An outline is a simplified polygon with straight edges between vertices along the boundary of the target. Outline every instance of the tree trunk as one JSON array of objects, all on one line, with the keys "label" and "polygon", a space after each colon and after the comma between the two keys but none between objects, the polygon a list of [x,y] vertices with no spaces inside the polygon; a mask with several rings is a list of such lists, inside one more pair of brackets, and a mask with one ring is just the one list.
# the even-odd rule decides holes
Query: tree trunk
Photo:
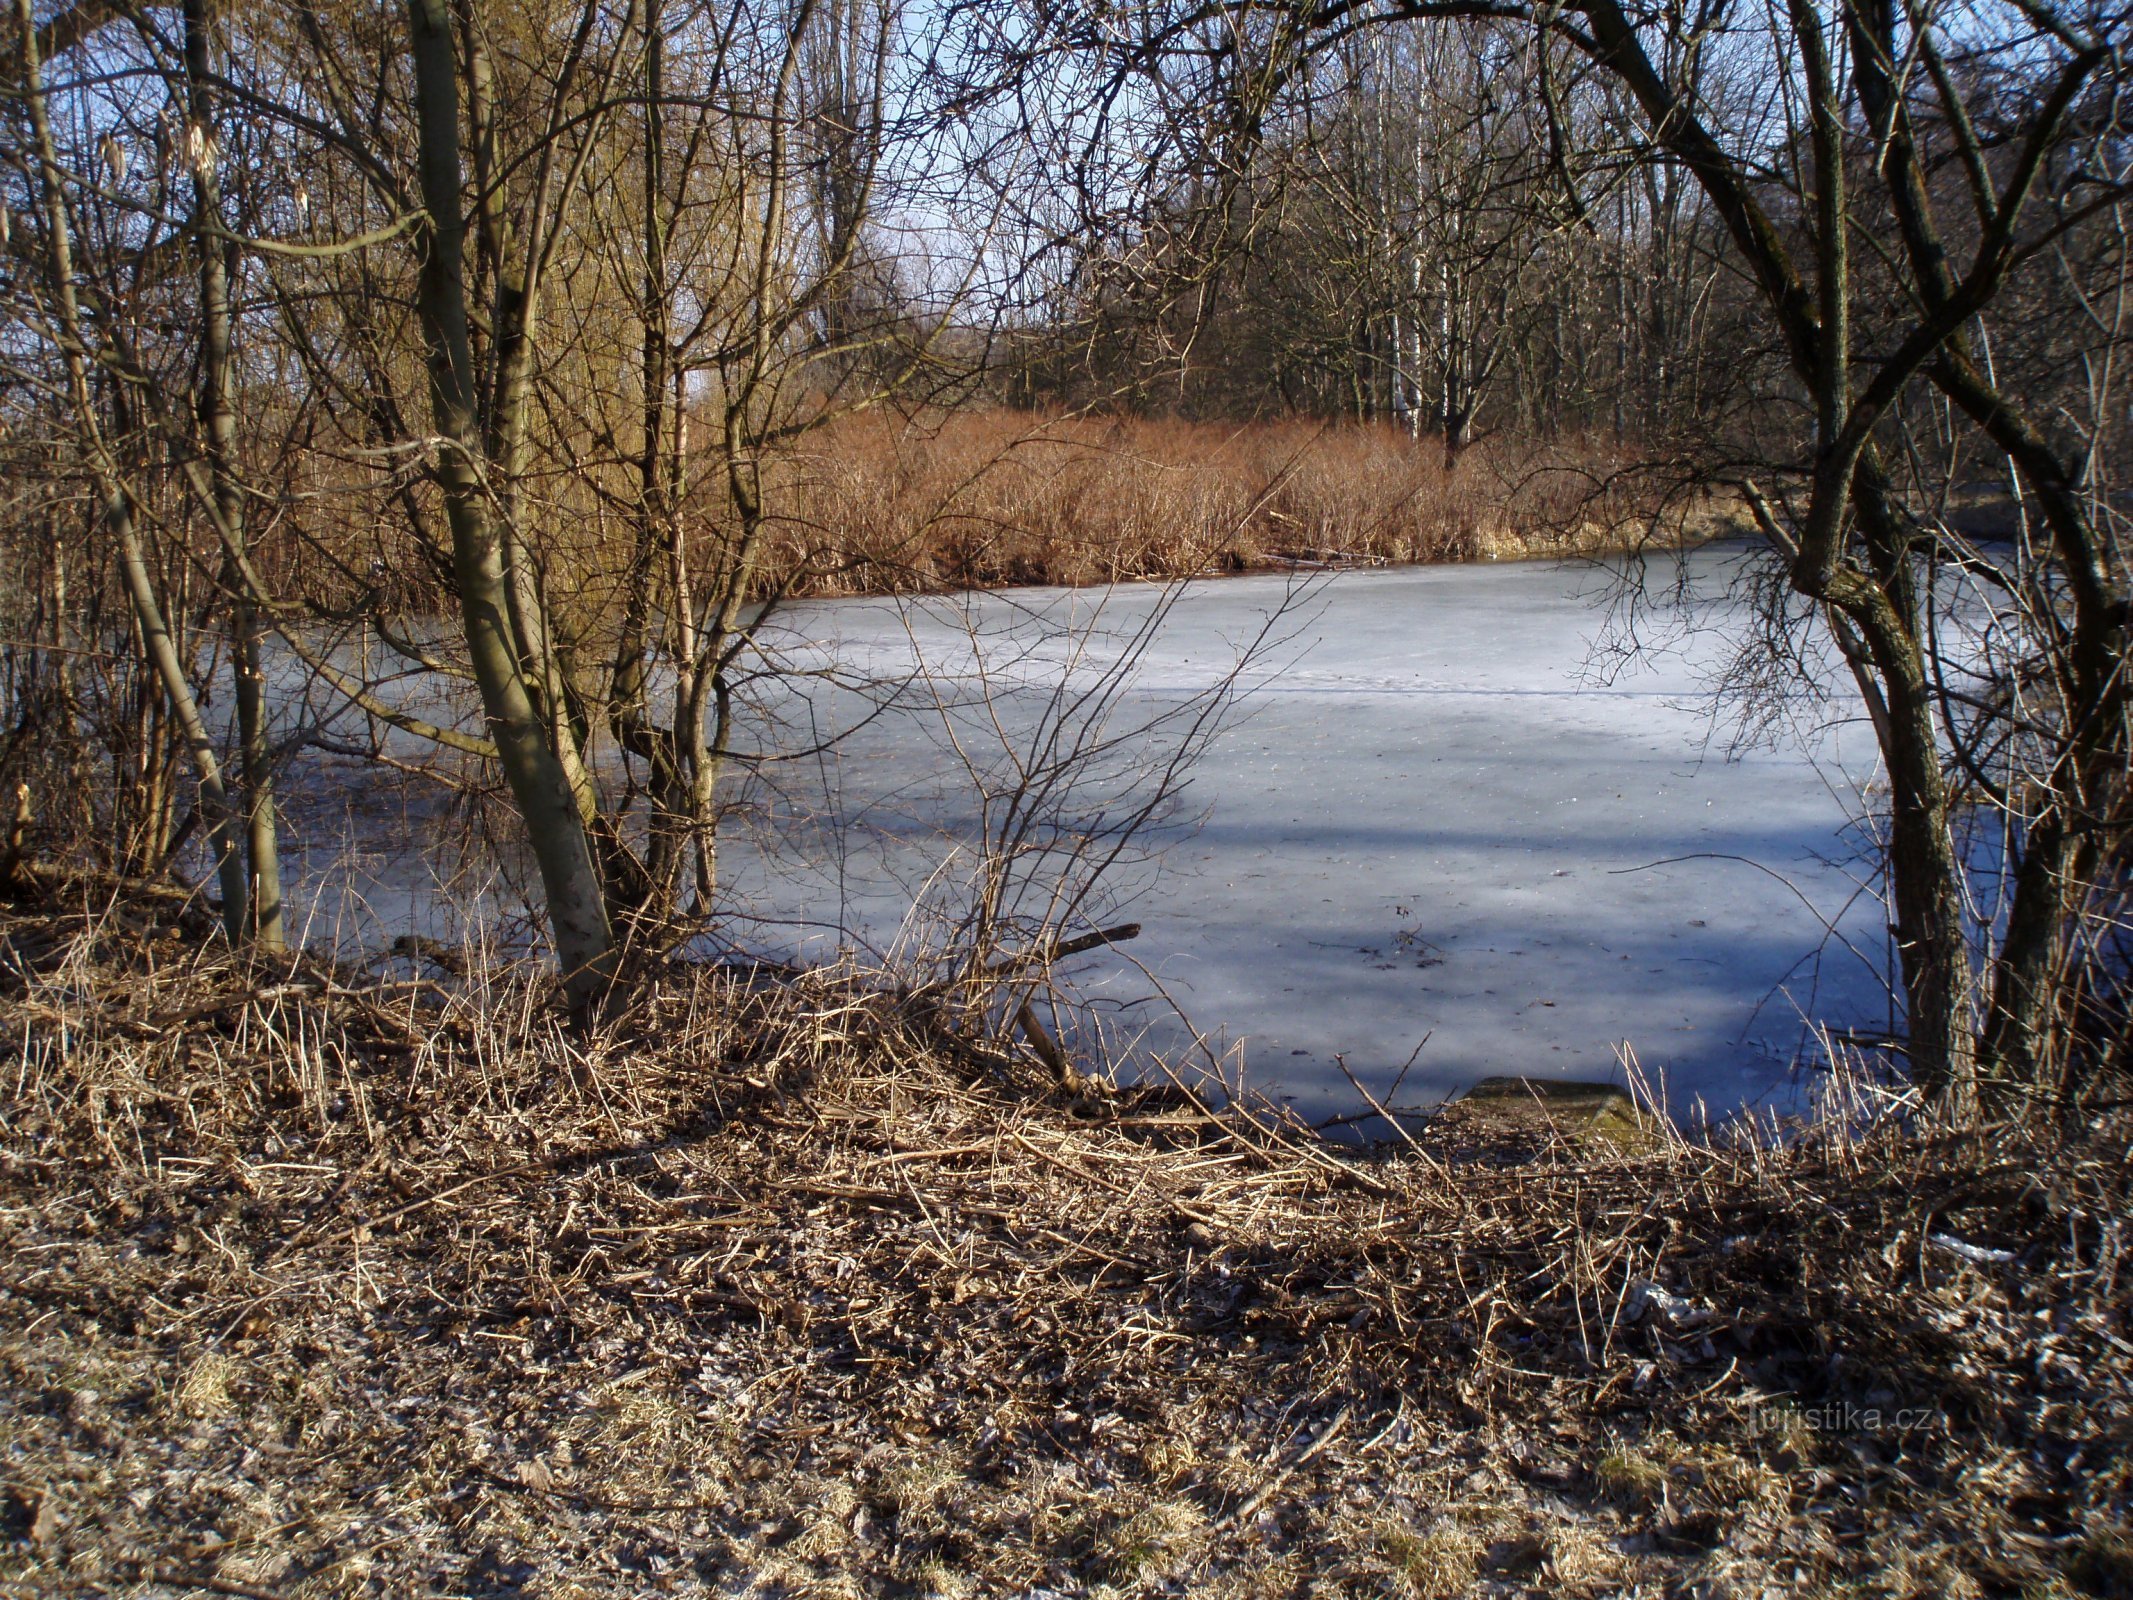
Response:
[{"label": "tree trunk", "polygon": [[246,930],[246,876],[238,842],[238,816],[227,792],[212,743],[154,591],[125,491],[109,479],[100,484],[106,523],[119,542],[121,570],[146,651],[198,773],[201,810],[207,817],[222,895],[225,932],[233,945],[242,943]]},{"label": "tree trunk", "polygon": [[541,875],[558,959],[572,1011],[583,1017],[597,1005],[615,979],[617,954],[611,921],[577,793],[555,752],[521,667],[504,569],[503,532],[483,476],[486,462],[468,327],[459,96],[449,10],[444,0],[410,0],[410,43],[420,127],[420,181],[427,213],[418,298],[435,426],[441,439],[433,467],[445,500],[464,633],[492,735]]},{"label": "tree trunk", "polygon": [[2022,865],[2004,937],[1984,1042],[1982,1068],[1987,1077],[2023,1083],[2037,1082],[2051,1003],[2056,990],[2052,972],[2066,915],[2080,880],[2076,842],[2055,812],[2037,820],[2024,842]]},{"label": "tree trunk", "polygon": [[[199,412],[214,498],[224,524],[223,536],[242,551],[246,511],[233,471],[235,419],[231,390],[232,297],[226,245],[220,238],[221,201],[209,84],[210,64],[205,0],[184,0],[185,53],[199,271],[202,340]],[[249,876],[244,918],[256,947],[271,954],[285,950],[284,917],[271,760],[269,755],[257,614],[242,576],[233,574],[232,667],[240,737],[239,767]]]},{"label": "tree trunk", "polygon": [[1891,787],[1889,874],[1908,1011],[1908,1050],[1913,1078],[1929,1096],[1965,1103],[1975,1080],[1975,1036],[1968,1007],[1973,981],[1963,905],[1961,864],[1956,854],[1931,681],[1921,640],[1919,608],[1902,529],[1889,502],[1889,490],[1878,457],[1869,450],[1854,473],[1854,496],[1865,545],[1877,571],[1870,575],[1847,568],[1815,598],[1827,598],[1858,628],[1882,687],[1877,732]]}]

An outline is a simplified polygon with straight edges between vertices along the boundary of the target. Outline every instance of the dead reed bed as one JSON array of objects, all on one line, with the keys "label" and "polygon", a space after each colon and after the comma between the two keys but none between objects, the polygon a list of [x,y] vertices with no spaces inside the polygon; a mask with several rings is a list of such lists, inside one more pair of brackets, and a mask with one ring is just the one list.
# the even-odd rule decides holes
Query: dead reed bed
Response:
[{"label": "dead reed bed", "polygon": [[307,962],[262,971],[218,954],[183,907],[74,882],[0,911],[0,1020],[8,1046],[0,1154],[0,1592],[57,1596],[806,1595],[2124,1594],[2133,1578],[2133,1367],[2123,1114],[1954,1137],[1855,1132],[1775,1150],[1654,1141],[1628,1151],[1553,1138],[1518,1153],[1337,1149],[1263,1119],[1207,1113],[1176,1089],[1057,1094],[1039,1064],[949,1027],[933,997],[878,973],[675,969],[596,1035],[566,1033],[540,973],[515,967],[379,975]]},{"label": "dead reed bed", "polygon": [[1626,458],[1598,444],[1488,441],[1448,468],[1440,445],[1390,428],[1296,420],[1239,424],[1055,415],[994,408],[907,416],[882,411],[845,418],[807,438],[777,464],[778,532],[762,568],[765,579],[814,593],[899,592],[1021,584],[1073,585],[1255,570],[1300,562],[1363,565],[1505,559],[1586,551],[1649,537],[1657,498],[1648,485],[1632,488]]}]

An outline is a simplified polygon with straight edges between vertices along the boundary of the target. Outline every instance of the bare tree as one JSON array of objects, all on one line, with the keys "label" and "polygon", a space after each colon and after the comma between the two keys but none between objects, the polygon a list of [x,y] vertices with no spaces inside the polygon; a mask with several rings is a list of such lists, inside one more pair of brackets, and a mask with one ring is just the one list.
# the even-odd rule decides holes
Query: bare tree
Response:
[{"label": "bare tree", "polygon": [[[216,747],[141,537],[136,496],[97,401],[97,354],[112,355],[123,370],[131,365],[111,345],[120,325],[107,314],[94,334],[84,314],[76,264],[76,237],[82,219],[70,200],[70,191],[95,195],[95,179],[64,166],[50,111],[34,18],[27,0],[17,0],[16,31],[22,108],[30,140],[20,159],[38,206],[42,273],[28,295],[45,345],[59,352],[65,404],[104,527],[116,546],[118,568],[141,647],[166,702],[179,739],[193,766],[222,890],[224,920],[233,944],[247,934],[249,895],[238,807],[226,785]],[[124,180],[124,149],[105,134],[100,153],[112,183]]]},{"label": "bare tree", "polygon": [[[112,337],[102,302],[80,311],[68,237],[42,269],[22,351],[79,367],[66,415],[124,548],[137,544],[138,507],[166,493],[215,552],[170,548],[188,582],[203,581],[230,649],[241,795],[228,793],[191,662],[157,654],[166,703],[201,769],[234,921],[268,946],[282,938],[273,831],[273,772],[315,728],[276,748],[268,734],[261,641],[267,634],[386,739],[421,740],[500,770],[521,821],[573,1006],[583,1012],[611,987],[633,945],[660,951],[712,910],[722,788],[732,767],[761,756],[742,726],[751,683],[779,669],[761,651],[762,628],[810,562],[792,557],[792,444],[831,418],[954,380],[985,347],[969,291],[998,259],[918,258],[906,296],[889,197],[953,200],[953,160],[891,6],[564,2],[528,8],[418,1],[401,21],[297,6],[218,14],[190,7],[172,32],[119,9],[79,19],[65,43],[132,41],[141,59],[121,87],[70,86],[69,106],[139,116],[150,82],[175,94],[168,144],[190,203],[173,209],[160,188],[114,213],[139,237],[98,239],[104,281],[146,262],[163,301],[179,279],[165,219],[178,210],[196,299],[156,324],[189,334],[191,408],[168,404],[168,340],[147,349]],[[54,150],[23,181],[58,204],[103,193]],[[146,560],[127,563],[144,640],[170,635]],[[140,421],[141,460],[113,448],[98,402]],[[236,127],[253,161],[233,198],[220,134]],[[953,204],[932,203],[921,226],[937,242],[966,224]],[[29,104],[43,108],[31,27],[22,23]],[[254,513],[281,532],[272,559],[260,559]],[[453,683],[479,692],[478,721],[450,705]],[[449,634],[427,619],[442,604],[457,615]]]},{"label": "bare tree", "polygon": [[[246,508],[237,470],[237,429],[232,371],[235,297],[232,275],[236,244],[222,217],[221,160],[213,91],[213,44],[204,0],[186,0],[182,14],[187,154],[192,180],[194,247],[198,256],[199,338],[199,427],[218,521],[240,555],[245,547]],[[231,585],[231,664],[238,717],[247,876],[245,907],[249,935],[263,951],[278,953],[285,947],[284,916],[258,609],[240,581]]]},{"label": "bare tree", "polygon": [[[1444,0],[1334,0],[1295,8],[1191,3],[1151,16],[1123,50],[1061,18],[1086,49],[1112,51],[1126,71],[1198,73],[1195,43],[1213,25],[1264,43],[1266,70],[1294,78],[1345,41],[1387,28],[1529,26],[1573,50],[1637,112],[1636,160],[1653,221],[1677,226],[1680,196],[1657,189],[1653,164],[1691,176],[1785,378],[1746,433],[1715,441],[1704,470],[1735,481],[1799,593],[1825,616],[1869,703],[1891,786],[1886,867],[1908,1013],[1910,1070],[1928,1093],[1962,1102],[1980,1077],[2029,1084],[2082,1058],[2075,951],[2095,948],[2081,913],[2123,883],[2128,820],[2127,572],[2119,511],[2096,471],[2098,429],[2067,429],[1993,373],[1991,330],[2072,247],[2116,215],[2129,181],[2118,125],[2123,19],[2030,0],[1967,10],[1963,23],[1902,0],[1791,1],[1764,14],[1690,0],[1630,10],[1610,0],[1542,7]],[[1954,478],[1982,454],[2006,461],[2035,532],[2000,545],[1959,538],[1939,513]],[[1958,840],[1963,815],[1981,804],[2006,821],[2008,909],[1983,923],[1969,911],[1975,876]],[[1998,644],[1987,662],[1957,659],[1940,629],[1956,584],[1990,596]],[[1905,408],[1935,407],[1963,439],[1936,464],[1900,457]],[[1709,92],[1713,57],[1765,88],[1760,108],[1720,120]],[[1751,456],[1777,487],[1741,470]]]}]

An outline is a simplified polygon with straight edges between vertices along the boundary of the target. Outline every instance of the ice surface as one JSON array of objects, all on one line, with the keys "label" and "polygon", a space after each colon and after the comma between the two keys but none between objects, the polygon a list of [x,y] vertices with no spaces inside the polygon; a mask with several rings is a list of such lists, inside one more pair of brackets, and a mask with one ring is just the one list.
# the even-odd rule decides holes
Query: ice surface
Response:
[{"label": "ice surface", "polygon": [[[1117,1033],[1175,1050],[1189,1037],[1154,994],[1158,984],[1257,1090],[1290,1096],[1313,1121],[1358,1107],[1337,1061],[1382,1095],[1412,1059],[1397,1098],[1421,1105],[1493,1073],[1618,1081],[1625,1043],[1678,1112],[1785,1100],[1808,1039],[1806,1019],[1887,1028],[1886,934],[1848,826],[1875,771],[1871,738],[1855,726],[1802,727],[1795,741],[1728,759],[1705,692],[1741,617],[1718,595],[1733,557],[1719,551],[1691,565],[1709,629],[1608,677],[1593,658],[1610,620],[1608,575],[1587,566],[1491,565],[1345,574],[1305,589],[1273,576],[1202,582],[1171,598],[1155,586],[811,605],[787,613],[777,642],[786,664],[824,673],[769,691],[763,749],[790,752],[843,732],[831,749],[760,766],[752,826],[734,828],[722,855],[736,914],[724,932],[751,945],[822,952],[853,939],[885,952],[934,940],[968,898],[977,837],[1014,823],[1014,772],[1051,789],[1016,862],[1023,910],[1043,910],[1048,871],[1090,838],[1104,851],[1147,771],[1203,734],[1207,699],[1260,643],[1176,807],[1146,825],[1069,929],[1131,917],[1145,926],[1135,944],[1078,959],[1067,971]],[[406,851],[375,860],[366,891],[395,915],[419,915],[426,869]],[[1053,771],[1044,758],[1078,742],[1095,758]]]},{"label": "ice surface", "polygon": [[[1200,1030],[1241,1049],[1252,1086],[1289,1096],[1314,1120],[1357,1105],[1336,1060],[1382,1095],[1412,1057],[1399,1099],[1424,1104],[1490,1073],[1621,1081],[1618,1047],[1625,1044],[1678,1111],[1784,1100],[1812,1020],[1887,1027],[1884,923],[1846,829],[1876,768],[1863,729],[1801,727],[1798,741],[1729,760],[1714,739],[1707,682],[1730,648],[1724,601],[1660,656],[1601,680],[1593,649],[1610,625],[1609,576],[1592,568],[1524,564],[1345,574],[1301,596],[1281,578],[1243,578],[1194,586],[1170,606],[1115,722],[1158,719],[1219,685],[1248,641],[1272,636],[1223,728],[1193,766],[1184,815],[1155,829],[1165,848],[1153,871],[1132,863],[1084,922],[1137,918],[1146,931],[1130,948],[1088,957],[1071,970],[1083,990],[1174,1049],[1179,1035],[1145,999],[1151,974]],[[757,858],[740,871],[740,891],[774,915],[859,927],[884,944],[935,862],[925,830],[966,840],[978,829],[963,767],[987,742],[969,716],[951,747],[923,693],[856,733],[820,770],[827,815],[879,829],[869,865],[842,858],[830,871]],[[933,685],[966,696],[984,659],[995,754],[1024,747],[1031,716],[1002,685],[1057,683],[1072,639],[1091,678],[1160,599],[1153,587],[1094,595],[1031,591],[959,601],[812,607],[789,624],[825,658],[892,680],[925,662]],[[1730,557],[1709,553],[1693,569],[1698,590],[1715,596]]]}]

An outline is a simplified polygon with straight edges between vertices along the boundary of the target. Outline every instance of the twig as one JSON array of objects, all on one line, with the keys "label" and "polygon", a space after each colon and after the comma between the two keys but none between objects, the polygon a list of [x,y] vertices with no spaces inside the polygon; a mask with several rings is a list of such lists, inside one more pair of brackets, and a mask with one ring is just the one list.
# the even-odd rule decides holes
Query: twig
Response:
[{"label": "twig", "polygon": [[240,1600],[285,1600],[285,1596],[277,1591],[209,1575],[182,1574],[168,1569],[157,1569],[152,1576],[156,1583],[177,1588],[201,1590],[217,1594],[236,1597]]},{"label": "twig", "polygon": [[1352,1402],[1343,1406],[1326,1428],[1321,1431],[1310,1445],[1277,1471],[1263,1486],[1223,1520],[1225,1525],[1241,1524],[1255,1514],[1287,1480],[1297,1470],[1325,1449],[1347,1424],[1352,1413]]},{"label": "twig", "polygon": [[1143,929],[1139,923],[1129,923],[1075,937],[1063,942],[1048,942],[1033,949],[1000,958],[986,968],[989,975],[1002,976],[1033,965],[1048,966],[1075,955],[1107,945],[1129,941],[1138,937]]}]

